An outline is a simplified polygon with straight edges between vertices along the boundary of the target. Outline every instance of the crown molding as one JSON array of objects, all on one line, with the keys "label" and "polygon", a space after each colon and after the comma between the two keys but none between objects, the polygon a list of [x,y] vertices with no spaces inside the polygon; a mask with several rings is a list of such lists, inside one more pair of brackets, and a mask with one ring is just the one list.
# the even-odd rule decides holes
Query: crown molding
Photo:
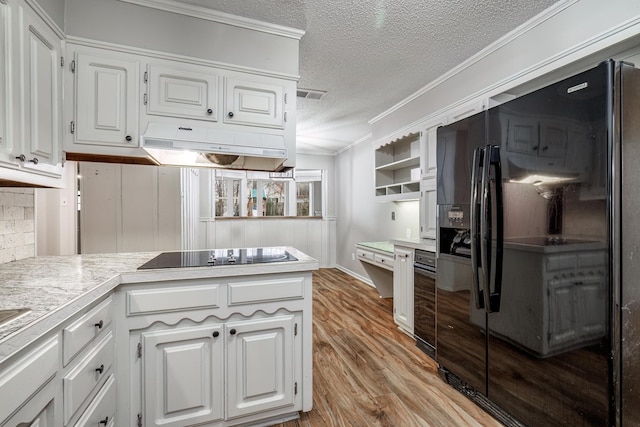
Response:
[{"label": "crown molding", "polygon": [[304,30],[268,23],[253,19],[238,16],[198,6],[182,3],[172,0],[118,0],[120,1],[146,7],[184,15],[238,27],[271,34],[298,40],[305,34]]},{"label": "crown molding", "polygon": [[557,3],[539,14],[535,17],[516,28],[454,68],[418,90],[411,95],[377,116],[368,121],[369,125],[373,124],[410,103],[410,102],[423,95],[444,82],[480,61],[534,28],[538,26],[579,1],[580,0],[565,0]]}]

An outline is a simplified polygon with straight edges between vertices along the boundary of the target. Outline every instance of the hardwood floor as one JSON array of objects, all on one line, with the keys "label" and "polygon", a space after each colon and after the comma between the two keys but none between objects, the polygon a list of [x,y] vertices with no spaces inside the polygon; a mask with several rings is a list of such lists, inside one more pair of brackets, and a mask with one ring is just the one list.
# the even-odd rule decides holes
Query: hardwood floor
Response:
[{"label": "hardwood floor", "polygon": [[277,425],[281,427],[370,426],[406,427],[421,426],[500,426],[498,422],[439,378],[435,362],[417,348],[413,340],[398,330],[393,320],[393,299],[381,299],[373,288],[336,269],[322,269],[314,274],[313,329],[314,358],[313,411],[301,414],[301,419]]}]

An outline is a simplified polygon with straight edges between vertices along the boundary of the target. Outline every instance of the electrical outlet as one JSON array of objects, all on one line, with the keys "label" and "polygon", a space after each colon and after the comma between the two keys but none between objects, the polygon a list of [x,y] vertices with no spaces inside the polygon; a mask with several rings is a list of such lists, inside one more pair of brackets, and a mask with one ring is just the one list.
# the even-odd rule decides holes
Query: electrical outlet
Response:
[{"label": "electrical outlet", "polygon": [[352,260],[355,260],[355,253],[352,253]]}]

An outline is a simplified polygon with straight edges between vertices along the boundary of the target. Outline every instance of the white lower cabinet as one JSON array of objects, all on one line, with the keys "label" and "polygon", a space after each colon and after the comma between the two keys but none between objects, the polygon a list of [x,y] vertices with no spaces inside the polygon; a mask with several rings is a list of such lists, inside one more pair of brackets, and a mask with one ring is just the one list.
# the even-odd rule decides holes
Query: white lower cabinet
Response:
[{"label": "white lower cabinet", "polygon": [[228,388],[227,399],[227,418],[233,418],[286,406],[293,406],[297,385],[294,379],[294,335],[297,329],[294,314],[289,314],[270,318],[230,322],[225,325],[227,344],[227,367],[226,371]]},{"label": "white lower cabinet", "polygon": [[419,210],[420,214],[420,238],[436,239],[437,223],[437,214],[436,177],[421,180],[420,188],[421,186],[420,206]]},{"label": "white lower cabinet", "polygon": [[[273,316],[253,318],[236,317],[229,321],[207,321],[202,324],[150,330],[139,332],[141,368],[142,419],[145,426],[182,427],[220,421],[220,425],[233,425],[223,423],[227,420],[258,414],[285,407],[294,408],[297,389],[296,368],[300,366],[300,352],[296,350],[294,342],[301,319],[297,314],[287,313]],[[133,336],[137,339],[138,332],[133,332]]]},{"label": "white lower cabinet", "polygon": [[117,326],[119,349],[116,357],[118,390],[116,424],[173,427],[200,426],[268,425],[271,420],[294,419],[299,411],[309,411],[312,405],[311,392],[312,379],[311,356],[311,274],[298,272],[230,277],[226,278],[182,280],[127,285],[116,291],[114,299],[120,314],[113,319]]},{"label": "white lower cabinet", "polygon": [[181,327],[155,331],[143,332],[141,338],[142,347],[144,419],[147,426],[179,427],[187,425],[216,421],[223,418],[223,392],[224,388],[223,375],[223,340],[221,324],[208,324],[197,326]]},{"label": "white lower cabinet", "polygon": [[414,296],[413,263],[414,253],[413,249],[395,246],[394,251],[395,259],[394,263],[393,284],[393,294],[394,300],[393,302],[394,320],[401,330],[412,336],[414,327]]}]

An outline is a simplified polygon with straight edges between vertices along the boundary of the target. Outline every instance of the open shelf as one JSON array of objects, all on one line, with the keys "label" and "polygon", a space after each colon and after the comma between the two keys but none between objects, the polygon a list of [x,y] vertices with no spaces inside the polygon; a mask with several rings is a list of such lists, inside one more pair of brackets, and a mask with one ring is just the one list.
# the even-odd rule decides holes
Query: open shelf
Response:
[{"label": "open shelf", "polygon": [[412,198],[419,198],[420,164],[420,133],[412,133],[382,146],[376,149],[375,156],[375,194],[378,201],[398,200]]}]

